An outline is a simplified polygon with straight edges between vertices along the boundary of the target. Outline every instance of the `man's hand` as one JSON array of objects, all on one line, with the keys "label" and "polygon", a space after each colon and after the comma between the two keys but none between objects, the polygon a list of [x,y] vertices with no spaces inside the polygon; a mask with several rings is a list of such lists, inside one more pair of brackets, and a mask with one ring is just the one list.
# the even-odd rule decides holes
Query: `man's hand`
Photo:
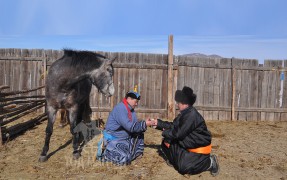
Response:
[{"label": "man's hand", "polygon": [[145,121],[147,126],[150,126],[148,127],[152,126],[153,122],[152,121],[150,118],[147,118]]},{"label": "man's hand", "polygon": [[155,129],[157,126],[158,120],[157,119],[157,118],[150,120],[152,121],[152,125]]},{"label": "man's hand", "polygon": [[147,126],[151,127],[156,128],[157,124],[157,119],[151,119],[149,118],[145,120]]}]

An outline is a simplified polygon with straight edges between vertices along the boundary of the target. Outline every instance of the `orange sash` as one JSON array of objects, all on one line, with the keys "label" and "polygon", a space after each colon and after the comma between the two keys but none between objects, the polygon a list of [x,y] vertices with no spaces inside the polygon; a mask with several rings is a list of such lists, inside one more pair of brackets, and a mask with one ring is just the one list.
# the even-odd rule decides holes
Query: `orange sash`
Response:
[{"label": "orange sash", "polygon": [[202,154],[210,154],[211,152],[211,143],[210,145],[203,147],[196,148],[192,149],[186,149],[190,152]]},{"label": "orange sash", "polygon": [[[210,154],[211,152],[211,146],[212,148],[211,143],[210,145],[203,147],[196,148],[192,149],[187,149],[187,151],[195,153],[204,154]],[[166,142],[164,142],[165,145],[168,149],[170,146],[170,144]]]},{"label": "orange sash", "polygon": [[168,149],[170,146],[170,144],[166,142],[164,142],[165,145]]}]

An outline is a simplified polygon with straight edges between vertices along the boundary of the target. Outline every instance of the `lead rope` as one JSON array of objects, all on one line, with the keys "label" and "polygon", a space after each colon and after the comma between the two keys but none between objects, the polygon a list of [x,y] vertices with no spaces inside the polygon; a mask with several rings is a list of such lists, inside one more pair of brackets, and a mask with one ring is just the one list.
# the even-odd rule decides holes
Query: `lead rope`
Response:
[{"label": "lead rope", "polygon": [[[100,135],[99,140],[100,138],[100,142],[102,140],[100,147],[101,145],[101,155],[99,160],[102,162],[102,157],[103,159],[102,155],[105,149],[103,135],[103,129],[104,127],[101,128],[101,121],[102,121],[100,109],[100,92],[98,89],[98,110],[97,117],[98,115],[97,122],[97,128],[99,128],[101,132]],[[97,157],[97,151],[99,150],[97,150],[93,158],[94,161],[96,161]]]},{"label": "lead rope", "polygon": [[97,114],[98,118],[96,119],[98,119],[97,123],[97,127],[100,128],[101,117],[100,106],[100,92],[98,89],[98,114],[97,112],[98,116]]}]

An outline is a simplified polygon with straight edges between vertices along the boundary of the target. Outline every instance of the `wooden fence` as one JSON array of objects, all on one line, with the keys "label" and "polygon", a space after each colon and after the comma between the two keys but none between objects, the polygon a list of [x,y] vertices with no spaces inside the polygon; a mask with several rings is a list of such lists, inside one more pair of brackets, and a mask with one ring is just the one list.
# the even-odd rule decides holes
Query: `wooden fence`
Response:
[{"label": "wooden fence", "polygon": [[264,65],[259,65],[257,60],[239,59],[232,58],[228,59],[224,58],[220,59],[194,58],[178,56],[178,71],[179,72],[177,86],[179,89],[186,85],[192,87],[198,96],[196,106],[202,113],[206,119],[215,119],[250,120],[267,120],[282,121],[287,120],[287,85],[286,72],[287,61],[273,60],[265,60]]},{"label": "wooden fence", "polygon": [[35,93],[43,88],[43,86],[34,89],[18,91],[7,91],[9,88],[9,86],[0,86],[0,147],[3,141],[8,139],[19,133],[24,131],[38,123],[42,121],[47,119],[46,113],[32,114],[39,109],[45,106],[45,99],[43,95],[35,95]]},{"label": "wooden fence", "polygon": [[[206,120],[253,120],[287,121],[287,84],[286,80],[287,60],[265,60],[264,65],[259,65],[257,60],[226,58],[198,58],[182,56],[173,56],[172,51],[167,54],[155,54],[112,52],[98,52],[110,58],[117,58],[114,64],[115,71],[114,78],[115,90],[115,95],[108,99],[98,93],[94,87],[90,96],[93,112],[93,116],[99,116],[106,117],[113,107],[117,103],[122,99],[127,91],[132,89],[137,84],[142,97],[137,111],[140,118],[153,117],[168,118],[168,115],[173,115],[175,110],[175,104],[170,102],[173,101],[173,95],[176,89],[182,89],[184,85],[192,87],[197,95],[197,101],[194,105],[200,112]],[[53,62],[64,54],[62,51],[54,50],[0,49],[0,84],[9,85],[13,91],[25,88],[31,89],[44,85],[43,77],[45,77],[46,71]]]}]

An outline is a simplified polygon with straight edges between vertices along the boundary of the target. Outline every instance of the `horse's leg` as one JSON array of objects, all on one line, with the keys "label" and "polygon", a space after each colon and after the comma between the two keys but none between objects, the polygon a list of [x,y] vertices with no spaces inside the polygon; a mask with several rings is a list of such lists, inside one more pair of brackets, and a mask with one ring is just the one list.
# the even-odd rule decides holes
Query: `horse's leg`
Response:
[{"label": "horse's leg", "polygon": [[43,162],[47,161],[47,153],[49,149],[49,145],[51,136],[53,132],[53,125],[55,121],[56,115],[56,111],[57,113],[56,109],[52,108],[51,106],[47,106],[48,120],[47,126],[46,128],[46,132],[45,143],[41,154],[39,160],[39,162]]},{"label": "horse's leg", "polygon": [[[79,106],[79,111],[77,119],[77,124],[82,123],[80,122],[85,122],[83,123],[87,124],[91,123],[91,116],[90,118],[92,111],[89,104],[89,98],[86,99],[88,100],[86,100],[80,105]],[[80,148],[79,150],[81,151],[83,146],[88,142],[86,141],[89,135],[88,133],[88,136],[84,136],[87,134],[80,133],[79,136]]]},{"label": "horse's leg", "polygon": [[92,110],[90,106],[89,98],[87,98],[87,99],[83,104],[83,111],[81,119],[84,120],[85,123],[89,123],[91,122],[91,118]]},{"label": "horse's leg", "polygon": [[75,132],[74,130],[78,123],[77,122],[78,115],[79,111],[79,109],[77,105],[74,105],[73,107],[69,109],[69,115],[70,127],[70,131],[73,136],[73,157],[74,159],[78,159],[80,157],[79,146],[80,133],[79,132]]}]

